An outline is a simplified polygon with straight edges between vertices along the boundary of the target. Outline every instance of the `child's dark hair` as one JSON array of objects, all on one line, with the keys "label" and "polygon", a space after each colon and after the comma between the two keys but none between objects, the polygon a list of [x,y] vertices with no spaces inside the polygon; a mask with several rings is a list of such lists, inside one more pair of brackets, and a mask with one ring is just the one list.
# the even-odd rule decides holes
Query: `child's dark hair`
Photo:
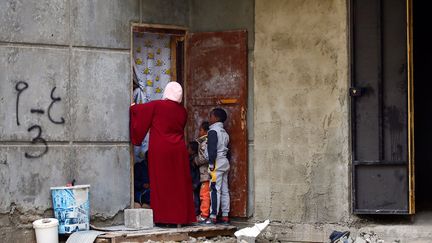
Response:
[{"label": "child's dark hair", "polygon": [[199,145],[198,142],[194,141],[190,141],[189,144],[190,149],[195,153],[198,153],[198,149]]},{"label": "child's dark hair", "polygon": [[205,131],[209,131],[209,126],[210,126],[208,121],[203,121],[200,126],[200,128],[201,128]]},{"label": "child's dark hair", "polygon": [[214,108],[211,112],[217,119],[218,117],[218,121],[222,122],[222,123],[226,121],[227,117],[227,113],[221,108]]}]

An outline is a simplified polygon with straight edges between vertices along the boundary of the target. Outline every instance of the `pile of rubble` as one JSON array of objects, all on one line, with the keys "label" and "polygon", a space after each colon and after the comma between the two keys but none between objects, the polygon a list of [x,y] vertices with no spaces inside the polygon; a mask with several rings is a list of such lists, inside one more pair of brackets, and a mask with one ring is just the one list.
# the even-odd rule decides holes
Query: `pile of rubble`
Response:
[{"label": "pile of rubble", "polygon": [[[349,236],[349,232],[343,236],[331,242],[338,243],[387,243],[377,235],[374,231],[369,231],[371,232],[359,232],[357,236],[355,238],[351,236]],[[395,240],[391,242],[387,241],[389,243],[400,243],[400,240]]]},{"label": "pile of rubble", "polygon": [[[180,242],[183,243],[236,243],[237,241],[238,240],[234,237],[219,236],[217,237],[216,237],[208,239],[204,237],[197,237],[199,238],[190,237],[189,240]],[[158,241],[152,241],[150,240],[146,242],[149,243],[155,243]],[[167,243],[177,243],[174,241],[167,241]]]},{"label": "pile of rubble", "polygon": [[[385,243],[385,241],[378,236],[375,232],[372,231],[368,233],[364,232],[360,232],[359,234],[353,242],[358,243]],[[400,240],[395,240],[391,243],[400,243]]]},{"label": "pile of rubble", "polygon": [[[237,241],[235,237],[219,236],[217,237],[216,237],[208,239],[204,237],[200,237],[196,239],[191,237],[189,241],[186,242],[188,243],[209,243],[213,242],[224,243],[236,243]],[[186,243],[185,241],[184,243]]]}]

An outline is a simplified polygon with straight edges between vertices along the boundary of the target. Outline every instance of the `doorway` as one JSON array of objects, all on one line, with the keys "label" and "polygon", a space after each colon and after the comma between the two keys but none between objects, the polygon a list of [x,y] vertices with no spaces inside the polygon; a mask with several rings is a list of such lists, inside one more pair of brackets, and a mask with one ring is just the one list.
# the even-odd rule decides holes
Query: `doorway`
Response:
[{"label": "doorway", "polygon": [[349,91],[351,98],[352,173],[352,207],[355,214],[413,214],[413,194],[411,176],[410,132],[408,128],[411,124],[408,116],[411,106],[406,105],[409,97],[407,63],[407,0],[386,1],[364,0],[352,0],[350,6],[351,42],[351,87]]},{"label": "doorway", "polygon": [[[132,69],[133,103],[144,103],[162,98],[164,86],[171,81],[177,81],[184,87],[183,105],[188,109],[188,120],[185,133],[186,141],[193,141],[197,136],[198,129],[202,121],[206,119],[210,110],[216,107],[221,107],[229,114],[224,126],[230,136],[229,148],[231,157],[230,162],[229,186],[231,198],[230,217],[247,217],[248,180],[247,133],[246,115],[247,109],[247,32],[243,30],[216,32],[188,33],[186,29],[182,27],[133,23],[131,29],[131,63]],[[138,164],[145,160],[145,152],[148,148],[145,139],[142,145],[134,148],[131,164],[131,177],[134,178],[134,172],[142,171],[133,168]],[[137,202],[141,204],[142,200],[137,200],[141,194],[137,194],[131,186],[132,203]],[[131,185],[141,184],[134,181]]]},{"label": "doorway", "polygon": [[[184,87],[184,42],[186,34],[186,29],[182,27],[172,26],[168,27],[156,25],[140,24],[132,24],[131,29],[131,64],[132,102],[137,104],[141,104],[156,100],[162,99],[165,86],[172,81],[176,81]],[[135,208],[150,208],[150,190],[151,186],[148,168],[148,158],[147,154],[149,137],[148,134],[139,146],[132,146],[131,159],[131,200],[131,204]]]},{"label": "doorway", "polygon": [[429,12],[426,5],[427,1],[413,1],[413,47],[414,103],[414,120],[415,134],[414,138],[415,144],[415,176],[416,180],[415,184],[416,200],[416,212],[428,211],[432,211],[432,194],[430,190],[432,166],[431,140],[432,136],[432,107],[429,100],[431,96],[432,84],[430,81],[430,69],[432,66],[431,55],[432,57],[432,49],[430,43],[430,38],[428,35]]}]

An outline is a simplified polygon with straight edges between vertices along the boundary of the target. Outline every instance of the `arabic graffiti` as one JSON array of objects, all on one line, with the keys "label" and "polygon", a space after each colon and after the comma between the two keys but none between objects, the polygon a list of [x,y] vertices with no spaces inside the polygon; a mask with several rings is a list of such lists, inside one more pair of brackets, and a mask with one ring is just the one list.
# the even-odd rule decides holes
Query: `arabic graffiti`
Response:
[{"label": "arabic graffiti", "polygon": [[[25,152],[25,157],[30,159],[39,158],[46,154],[48,152],[49,148],[47,141],[42,137],[43,131],[43,127],[39,124],[33,124],[26,130],[31,134],[33,130],[37,131],[36,135],[32,138],[31,143],[33,145],[43,145],[43,150],[38,153],[31,153]],[[50,94],[51,102],[47,109],[47,114],[49,121],[56,125],[60,125],[65,123],[65,118],[61,117],[57,120],[53,118],[52,113],[52,108],[56,103],[61,101],[61,97],[54,96],[54,93],[57,87],[53,87]],[[20,113],[19,112],[20,98],[24,91],[29,88],[29,84],[24,81],[17,81],[15,87],[17,93],[16,104],[16,122],[17,126],[21,126],[19,118]],[[30,113],[38,115],[44,115],[46,110],[38,108],[31,108]]]}]

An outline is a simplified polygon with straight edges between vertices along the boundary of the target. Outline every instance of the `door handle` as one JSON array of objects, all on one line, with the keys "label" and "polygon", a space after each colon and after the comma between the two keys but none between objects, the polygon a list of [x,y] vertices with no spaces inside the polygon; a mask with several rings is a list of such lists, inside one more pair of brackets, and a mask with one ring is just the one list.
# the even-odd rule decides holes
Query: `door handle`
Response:
[{"label": "door handle", "polygon": [[216,103],[224,105],[227,104],[234,104],[238,103],[238,100],[235,98],[227,98],[223,99],[218,100],[218,102]]},{"label": "door handle", "polygon": [[364,90],[362,89],[364,88],[355,87],[351,87],[349,90],[349,95],[352,97],[358,97],[362,96]]}]

